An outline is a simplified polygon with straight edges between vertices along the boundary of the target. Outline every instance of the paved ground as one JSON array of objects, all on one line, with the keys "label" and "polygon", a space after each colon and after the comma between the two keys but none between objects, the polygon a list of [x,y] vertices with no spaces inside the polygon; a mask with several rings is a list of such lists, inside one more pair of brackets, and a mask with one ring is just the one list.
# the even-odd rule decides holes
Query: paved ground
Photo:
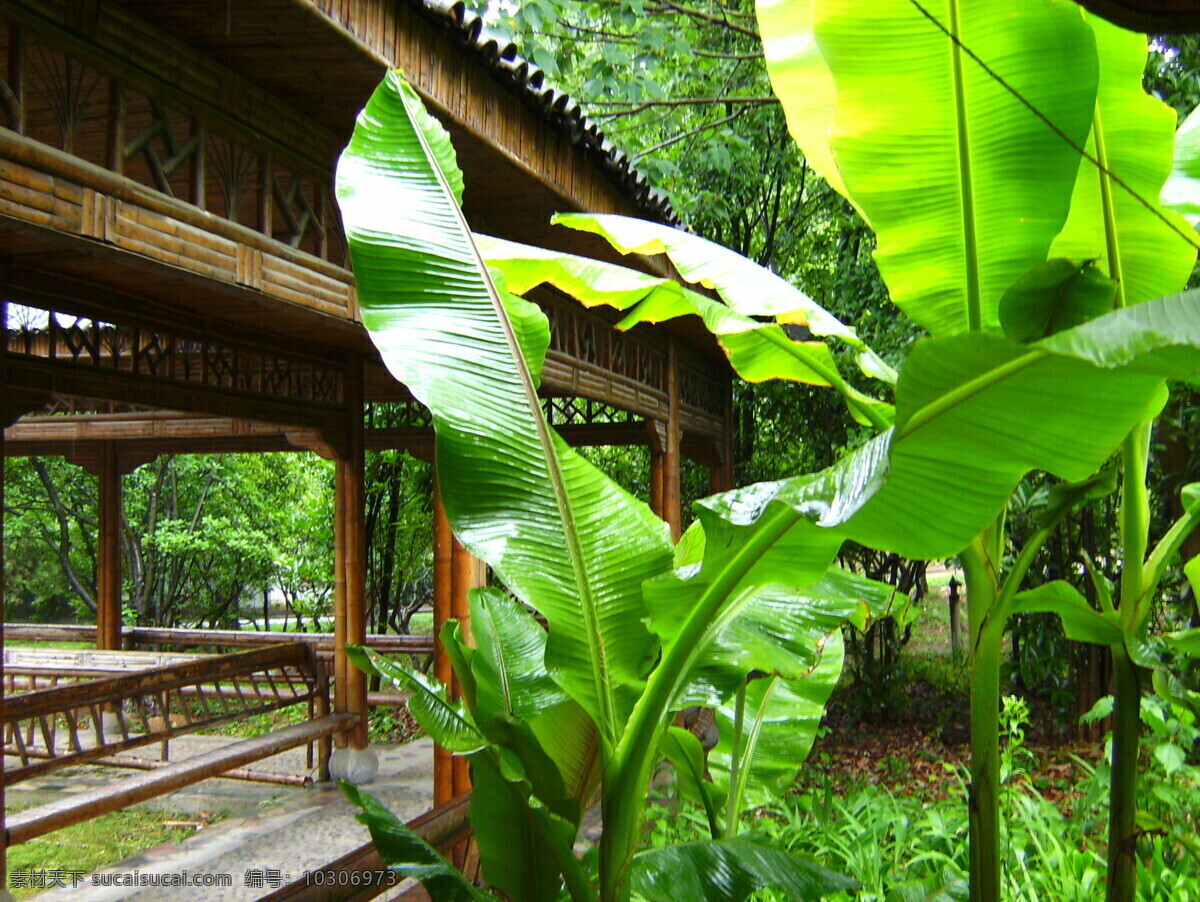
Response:
[{"label": "paved ground", "polygon": [[[118,899],[145,902],[252,900],[368,842],[367,830],[353,818],[357,811],[334,785],[324,784],[303,788],[213,778],[144,805],[180,812],[228,812],[229,816],[200,830],[177,845],[164,844],[84,878],[82,887],[51,890],[34,897],[45,902],[74,899],[80,902],[111,902]],[[401,746],[376,748],[380,758],[379,776],[367,789],[406,821],[429,809],[432,803],[432,743],[426,738]],[[137,772],[83,768],[10,787],[9,794],[34,793],[40,802],[59,793],[75,792]],[[222,737],[195,736],[172,741],[172,761],[200,753],[229,740]],[[291,773],[306,773],[303,748],[254,764],[255,769]],[[161,885],[164,878],[188,884],[171,887]]]}]

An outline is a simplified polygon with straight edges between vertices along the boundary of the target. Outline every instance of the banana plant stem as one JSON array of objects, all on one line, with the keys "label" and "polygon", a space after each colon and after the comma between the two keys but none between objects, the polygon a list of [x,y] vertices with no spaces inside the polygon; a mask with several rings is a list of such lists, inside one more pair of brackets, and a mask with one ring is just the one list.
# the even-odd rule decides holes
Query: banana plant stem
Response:
[{"label": "banana plant stem", "polygon": [[1112,651],[1114,670],[1114,697],[1112,762],[1110,800],[1107,902],[1133,902],[1136,876],[1136,801],[1140,722],[1140,682],[1136,667],[1123,646],[1114,644]]},{"label": "banana plant stem", "polygon": [[738,788],[740,775],[739,770],[741,751],[741,744],[743,739],[746,687],[744,681],[736,692],[734,727],[732,742],[732,750],[726,808],[725,836],[730,839],[736,836],[740,817]]},{"label": "banana plant stem", "polygon": [[971,780],[969,794],[969,850],[971,902],[999,902],[1000,870],[999,753],[999,674],[1004,618],[992,616],[998,590],[995,569],[986,552],[987,538],[979,537],[961,555],[966,582],[972,653],[971,710]]},{"label": "banana plant stem", "polygon": [[[1107,902],[1133,902],[1136,876],[1136,805],[1140,720],[1141,687],[1137,671],[1124,645],[1113,645],[1112,652],[1114,671],[1114,708],[1109,830]],[[1151,424],[1147,423],[1131,432],[1123,445],[1123,485],[1121,503],[1121,521],[1124,558],[1122,570],[1120,611],[1123,630],[1127,637],[1136,637],[1140,629],[1144,597],[1147,592],[1145,558],[1148,543],[1149,501],[1146,479]]]}]

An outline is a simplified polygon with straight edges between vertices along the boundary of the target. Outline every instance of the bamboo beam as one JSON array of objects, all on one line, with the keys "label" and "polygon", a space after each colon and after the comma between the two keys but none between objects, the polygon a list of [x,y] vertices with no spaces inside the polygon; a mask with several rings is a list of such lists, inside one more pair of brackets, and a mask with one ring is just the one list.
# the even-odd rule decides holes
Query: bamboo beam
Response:
[{"label": "bamboo beam", "polygon": [[322,718],[293,725],[260,737],[240,741],[231,746],[189,758],[139,776],[119,781],[115,784],[75,794],[64,800],[22,811],[8,818],[6,833],[8,844],[16,844],[97,815],[124,808],[137,802],[156,797],[194,783],[312,741],[322,736],[348,728],[350,717],[334,714]]},{"label": "bamboo beam", "polygon": [[[130,645],[163,645],[198,648],[241,648],[300,642],[307,644],[321,657],[332,657],[335,646],[335,635],[330,633],[262,632],[247,630],[220,630],[132,627],[122,632]],[[92,626],[18,623],[7,625],[7,639],[19,641],[56,642],[95,642],[98,630]],[[366,645],[384,654],[432,654],[434,650],[433,637],[426,635],[386,635],[368,634]]]},{"label": "bamboo beam", "polygon": [[[435,677],[445,685],[451,686],[453,677],[451,663],[442,643],[442,628],[452,615],[453,573],[453,548],[454,540],[435,480],[433,512],[434,544],[434,598],[433,627],[435,641],[434,664]],[[452,753],[440,746],[434,746],[434,804],[441,807],[454,797]]]},{"label": "bamboo beam", "polygon": [[[364,902],[387,892],[395,886],[395,874],[387,870],[374,843],[369,842],[310,874],[262,898],[258,902]],[[466,795],[448,800],[430,811],[408,822],[407,826],[420,837],[443,853],[456,846],[472,834],[469,816],[470,797]],[[352,886],[344,886],[347,873],[364,875],[361,879],[352,880]]]},{"label": "bamboo beam", "polygon": [[100,442],[98,506],[97,585],[97,648],[105,650],[117,650],[121,649],[122,529],[123,494],[117,447],[115,441]]}]

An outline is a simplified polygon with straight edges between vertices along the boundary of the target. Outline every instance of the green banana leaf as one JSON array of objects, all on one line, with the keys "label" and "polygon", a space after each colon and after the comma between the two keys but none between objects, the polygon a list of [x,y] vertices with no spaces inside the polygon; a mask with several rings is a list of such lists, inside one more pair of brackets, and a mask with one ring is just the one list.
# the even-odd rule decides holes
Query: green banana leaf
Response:
[{"label": "green banana leaf", "polygon": [[[694,705],[719,706],[754,671],[795,679],[807,676],[818,662],[824,660],[823,648],[830,633],[848,620],[860,626],[877,616],[884,616],[895,589],[833,567],[819,581],[804,587],[792,587],[782,582],[792,576],[788,568],[780,568],[775,582],[752,586],[734,595],[695,643],[694,661],[679,696],[672,705],[677,709]],[[647,584],[647,599],[651,612],[651,627],[667,647],[683,633],[698,587],[684,580]]]},{"label": "green banana leaf", "polygon": [[[547,633],[518,601],[495,589],[470,591],[472,633],[477,647],[471,651],[471,686],[477,685],[477,702],[471,702],[471,711],[490,740],[507,749],[513,746],[488,728],[497,718],[525,721],[540,746],[557,767],[568,798],[578,807],[586,804],[598,784],[600,763],[597,729],[591,718],[550,679],[544,661]],[[522,734],[505,731],[528,744]],[[547,802],[554,798],[538,792]]]},{"label": "green banana leaf", "polygon": [[472,663],[476,650],[466,644],[459,621],[449,620],[442,624],[440,636],[445,653],[450,660],[453,671],[459,682],[460,689],[468,711],[474,711],[476,705],[478,689],[472,667]]},{"label": "green banana leaf", "polygon": [[1164,640],[1173,648],[1191,657],[1200,658],[1200,628],[1193,628],[1185,630],[1178,631],[1164,635]]},{"label": "green banana leaf", "polygon": [[389,660],[366,648],[359,646],[347,646],[347,655],[352,664],[367,674],[377,675],[402,691],[411,691],[407,706],[410,712],[437,744],[454,753],[471,753],[483,747],[485,739],[461,700],[448,701],[446,686],[417,670]]},{"label": "green banana leaf", "polygon": [[[1097,58],[1091,30],[1070,0],[991,0],[931,5],[929,20],[911,0],[784,0],[766,6],[760,22],[774,86],[801,150],[828,179],[833,166],[839,175],[829,181],[860,209],[878,236],[876,259],[894,303],[934,335],[998,329],[997,306],[1008,286],[1046,259],[1049,247],[1066,220],[1080,159],[1078,152],[1027,109],[1017,97],[1025,98],[1078,146],[1087,140],[1097,91]],[[993,69],[1007,88],[954,43],[946,31]],[[830,72],[834,98],[812,97],[811,92],[830,91]],[[824,61],[824,70],[812,55],[815,43]]]},{"label": "green banana leaf", "polygon": [[664,758],[673,765],[676,777],[676,791],[678,796],[703,807],[708,821],[711,836],[715,839],[721,837],[718,813],[721,803],[713,783],[707,777],[705,752],[698,738],[691,731],[678,727],[670,726],[664,736],[661,750]]},{"label": "green banana leaf", "polygon": [[558,767],[568,796],[582,806],[590,802],[600,781],[602,765],[599,734],[594,722],[578,703],[568,700],[546,710],[529,721],[529,725],[542,747]]},{"label": "green banana leaf", "polygon": [[1123,29],[1081,10],[1095,35],[1100,71],[1094,121],[1086,149],[1136,194],[1136,198],[1086,160],[1081,164],[1066,223],[1051,247],[1049,255],[1077,260],[1095,259],[1108,272],[1110,245],[1105,222],[1111,216],[1116,254],[1112,271],[1117,276],[1124,304],[1134,304],[1180,291],[1186,284],[1196,258],[1196,249],[1186,236],[1195,237],[1183,217],[1166,211],[1157,201],[1170,172],[1176,121],[1174,110],[1145,91],[1141,85],[1148,50],[1146,37]]},{"label": "green banana leaf", "polygon": [[[488,266],[503,274],[508,289],[522,296],[540,284],[550,284],[589,307],[604,304],[630,313],[617,325],[624,330],[642,322],[660,322],[687,314],[698,314],[720,343],[736,371],[749,382],[784,379],[834,388],[843,395],[852,414],[862,423],[871,423],[870,412],[877,419],[891,421],[891,407],[856,390],[843,380],[831,352],[825,343],[793,340],[780,323],[809,323],[813,334],[834,334],[858,350],[857,358],[866,373],[893,383],[896,374],[850,330],[780,278],[735,254],[738,265],[725,267],[733,274],[716,283],[726,304],[685,288],[673,280],[652,277],[624,267],[484,236],[475,237]],[[625,253],[686,248],[688,256],[677,254],[671,259],[694,264],[695,243],[702,243],[709,257],[732,253],[698,237],[644,221],[617,216],[572,214],[555,217],[560,224],[599,233]],[[735,301],[768,309],[793,309],[779,316],[779,322],[763,322],[734,306]],[[707,277],[706,271],[696,266],[691,272],[699,280]],[[777,300],[762,302],[764,294]]]},{"label": "green banana leaf", "polygon": [[999,319],[1005,336],[1017,342],[1031,342],[1098,317],[1113,309],[1118,285],[1106,276],[1095,264],[1094,260],[1079,262],[1057,257],[1035,268],[1019,280],[1002,296],[999,309]]},{"label": "green banana leaf", "polygon": [[[577,886],[588,884],[572,848],[578,824],[578,806],[571,810],[558,771],[529,732],[526,742],[516,743],[512,735],[501,737],[506,741],[498,755],[489,749],[471,757],[472,800],[470,815],[485,880],[509,898],[545,902],[559,899],[565,870]],[[488,725],[489,734],[504,729],[525,733],[529,729],[518,721],[500,719]],[[503,749],[521,748],[520,755]]]},{"label": "green banana leaf", "polygon": [[833,76],[813,33],[813,3],[790,0],[757,0],[755,6],[767,69],[774,93],[783,101],[790,134],[803,153],[808,166],[825,179],[833,189],[853,202],[846,188],[829,142],[831,125],[836,107],[836,91]]},{"label": "green banana leaf", "polygon": [[342,781],[341,788],[351,802],[363,810],[357,819],[368,828],[373,841],[385,864],[403,876],[419,880],[429,892],[432,898],[444,902],[479,902],[496,898],[489,893],[482,892],[467,881],[463,874],[389,811],[379,800],[350,783]]},{"label": "green banana leaf", "polygon": [[787,898],[795,900],[816,900],[839,891],[853,892],[858,886],[855,880],[789,854],[773,846],[746,838],[737,838],[713,842],[687,843],[651,849],[640,853],[633,859],[631,886],[635,892],[650,902],[678,902],[683,899],[710,902],[739,902],[762,888],[777,887],[783,890]]},{"label": "green banana leaf", "polygon": [[1122,644],[1124,637],[1119,614],[1103,613],[1092,608],[1085,598],[1070,584],[1060,579],[1017,594],[1015,598],[1011,613],[1017,614],[1035,612],[1056,614],[1060,617],[1065,635],[1073,641],[1107,645]]},{"label": "green banana leaf", "polygon": [[[643,220],[608,214],[563,213],[553,216],[554,223],[601,236],[622,254],[666,255],[684,280],[716,291],[728,310],[741,316],[731,319],[726,331],[735,332],[734,323],[743,323],[743,331],[756,322],[751,317],[774,317],[779,323],[804,326],[815,336],[836,338],[857,351],[857,363],[864,374],[890,383],[895,381],[895,372],[850,328],[781,277],[726,248],[691,233]],[[666,293],[645,299],[621,324],[626,328],[638,322],[656,322],[676,316],[703,311],[694,308],[696,296],[684,292],[680,298]]]},{"label": "green banana leaf", "polygon": [[536,307],[511,295],[489,277],[457,205],[451,162],[440,126],[426,114],[414,92],[395,71],[387,76],[363,111],[337,169],[337,192],[355,273],[363,321],[391,372],[431,411],[437,436],[436,457],[445,508],[457,538],[474,554],[487,562],[507,589],[546,617],[550,626],[545,658],[549,674],[597,721],[603,743],[612,744],[631,705],[642,664],[654,651],[655,641],[643,624],[642,582],[670,570],[672,546],[664,523],[564,444],[547,426],[535,391],[549,333],[545,318]]},{"label": "green banana leaf", "polygon": [[1172,172],[1163,187],[1161,198],[1162,206],[1181,215],[1194,227],[1200,222],[1200,108],[1192,112],[1179,127],[1176,133]]},{"label": "green banana leaf", "polygon": [[568,697],[550,678],[544,663],[547,634],[538,622],[514,599],[497,589],[474,589],[469,592],[472,634],[475,640],[476,652],[472,658],[472,671],[478,688],[474,713],[479,720],[496,715],[508,715],[524,720],[530,720],[543,711],[566,701]]},{"label": "green banana leaf", "polygon": [[1196,556],[1189,560],[1184,566],[1184,572],[1194,594],[1200,598],[1200,556]]},{"label": "green banana leaf", "polygon": [[[826,637],[817,662],[802,676],[787,679],[777,674],[750,681],[746,686],[742,733],[739,741],[737,798],[742,810],[768,804],[782,797],[792,786],[813,745],[826,704],[840,677],[844,658],[844,647],[840,630],[835,630]],[[733,736],[735,729],[735,703],[730,699],[715,710],[720,739],[708,757],[708,766],[718,793],[723,795],[728,792],[733,756]]]}]

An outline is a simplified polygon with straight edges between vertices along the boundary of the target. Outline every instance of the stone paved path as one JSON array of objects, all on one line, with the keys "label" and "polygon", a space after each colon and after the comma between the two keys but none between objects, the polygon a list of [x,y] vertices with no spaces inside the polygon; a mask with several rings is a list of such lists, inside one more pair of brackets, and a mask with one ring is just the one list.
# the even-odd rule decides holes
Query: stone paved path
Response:
[{"label": "stone paved path", "polygon": [[[302,788],[212,778],[147,804],[176,812],[230,812],[228,817],[200,830],[179,844],[164,844],[83,878],[83,886],[50,890],[33,897],[42,902],[73,900],[80,902],[173,902],[177,900],[204,902],[249,902],[360,846],[369,839],[366,829],[353,818],[357,811],[334,785],[324,784]],[[432,806],[432,742],[425,737],[403,746],[375,747],[380,759],[379,775],[366,789],[386,803],[403,820],[409,820]],[[81,770],[77,773],[17,785],[8,791],[15,796],[20,789],[44,795],[81,790],[101,781],[121,778],[123,771]],[[304,749],[298,749],[255,764],[255,769],[304,773]],[[201,736],[172,741],[172,760],[200,753],[227,739]],[[181,886],[149,885],[166,880],[187,882]]]}]

